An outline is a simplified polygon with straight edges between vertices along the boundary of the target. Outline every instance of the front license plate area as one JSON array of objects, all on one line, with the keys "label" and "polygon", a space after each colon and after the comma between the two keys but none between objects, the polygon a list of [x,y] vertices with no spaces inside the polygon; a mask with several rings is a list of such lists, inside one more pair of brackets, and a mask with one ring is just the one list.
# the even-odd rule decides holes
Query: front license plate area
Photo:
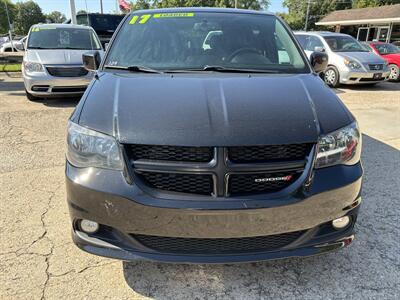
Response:
[{"label": "front license plate area", "polygon": [[378,80],[382,78],[382,73],[377,73],[373,75],[373,79],[374,79]]}]

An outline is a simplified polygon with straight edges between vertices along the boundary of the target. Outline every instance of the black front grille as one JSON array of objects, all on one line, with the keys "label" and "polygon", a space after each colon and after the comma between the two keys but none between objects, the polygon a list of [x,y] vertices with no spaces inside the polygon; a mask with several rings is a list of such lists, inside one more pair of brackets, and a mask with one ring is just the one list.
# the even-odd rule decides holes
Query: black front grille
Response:
[{"label": "black front grille", "polygon": [[88,72],[85,68],[81,67],[46,67],[47,70],[50,75],[57,77],[79,77],[84,76],[88,74]]},{"label": "black front grille", "polygon": [[229,176],[228,187],[228,194],[232,196],[237,196],[251,194],[276,192],[281,190],[285,188],[291,184],[299,177],[301,173],[291,171],[289,172],[263,173],[243,174],[233,174]]},{"label": "black front grille", "polygon": [[286,246],[292,243],[300,237],[305,231],[294,232],[274,235],[253,237],[233,238],[188,238],[170,237],[152,236],[148,235],[132,234],[133,239],[134,238],[144,246],[159,252],[175,254],[229,254],[250,253],[274,251]]},{"label": "black front grille", "polygon": [[141,159],[154,160],[186,162],[208,162],[212,160],[213,156],[213,147],[181,147],[177,146],[151,145],[143,145],[133,144],[126,147],[129,158],[136,160]]},{"label": "black front grille", "polygon": [[57,92],[62,93],[84,93],[87,87],[86,86],[82,87],[71,87],[66,86],[62,87],[54,87],[52,88],[52,92],[57,93]]},{"label": "black front grille", "polygon": [[381,70],[383,70],[383,64],[369,64],[369,69],[372,70],[376,71]]},{"label": "black front grille", "polygon": [[277,161],[283,161],[304,160],[310,151],[312,146],[311,144],[291,144],[287,145],[279,145],[257,146],[253,146],[231,147],[228,148],[228,157],[232,162],[237,163],[261,163]]},{"label": "black front grille", "polygon": [[151,172],[141,172],[137,174],[142,180],[147,185],[153,188],[166,191],[173,192],[196,194],[205,195],[211,195],[213,191],[213,186],[212,175],[186,174],[167,173]]}]

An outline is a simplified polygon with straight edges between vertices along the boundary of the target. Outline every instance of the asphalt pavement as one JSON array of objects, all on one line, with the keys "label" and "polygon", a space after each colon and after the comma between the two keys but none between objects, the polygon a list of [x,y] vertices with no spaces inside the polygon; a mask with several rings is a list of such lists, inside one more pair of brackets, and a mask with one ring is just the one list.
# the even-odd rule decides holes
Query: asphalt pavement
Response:
[{"label": "asphalt pavement", "polygon": [[73,245],[70,236],[70,223],[66,201],[64,178],[64,162],[66,123],[78,100],[55,99],[31,102],[25,98],[22,81],[16,73],[8,76],[0,74],[0,299],[348,299],[400,299],[400,225],[400,83],[386,83],[371,87],[340,88],[335,91],[358,119],[364,134],[363,162],[365,170],[365,177],[360,216],[356,228],[357,234],[354,242],[350,247],[325,255],[307,258],[296,258],[248,264],[226,265],[179,265],[144,262],[124,262],[98,257],[84,253]]}]

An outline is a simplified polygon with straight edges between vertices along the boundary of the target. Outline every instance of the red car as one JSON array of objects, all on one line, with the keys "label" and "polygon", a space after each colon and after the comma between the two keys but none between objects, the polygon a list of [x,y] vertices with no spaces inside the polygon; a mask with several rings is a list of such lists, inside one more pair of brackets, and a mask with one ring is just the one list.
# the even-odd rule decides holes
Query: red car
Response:
[{"label": "red car", "polygon": [[391,71],[389,78],[389,80],[394,81],[399,81],[400,79],[399,73],[400,65],[400,49],[394,45],[389,43],[377,42],[373,42],[369,43],[369,45],[374,52],[379,55],[387,61],[389,65],[389,67]]}]

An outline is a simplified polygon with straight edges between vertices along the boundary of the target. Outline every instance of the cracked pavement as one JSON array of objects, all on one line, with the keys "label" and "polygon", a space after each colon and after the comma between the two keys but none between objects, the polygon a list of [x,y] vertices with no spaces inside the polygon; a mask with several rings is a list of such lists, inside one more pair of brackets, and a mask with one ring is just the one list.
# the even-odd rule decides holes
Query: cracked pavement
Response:
[{"label": "cracked pavement", "polygon": [[0,299],[222,299],[345,299],[400,299],[400,253],[399,230],[400,200],[400,84],[387,83],[371,87],[343,88],[335,90],[358,119],[364,134],[364,148],[363,159],[365,170],[365,178],[361,211],[358,223],[356,240],[350,247],[327,255],[307,258],[234,265],[172,265],[143,262],[122,262],[86,254],[73,245],[70,235],[70,222],[65,198],[64,171],[64,143],[66,122],[78,101],[57,99],[29,102],[24,96],[22,80],[15,74],[11,77],[0,75],[0,188]]}]

